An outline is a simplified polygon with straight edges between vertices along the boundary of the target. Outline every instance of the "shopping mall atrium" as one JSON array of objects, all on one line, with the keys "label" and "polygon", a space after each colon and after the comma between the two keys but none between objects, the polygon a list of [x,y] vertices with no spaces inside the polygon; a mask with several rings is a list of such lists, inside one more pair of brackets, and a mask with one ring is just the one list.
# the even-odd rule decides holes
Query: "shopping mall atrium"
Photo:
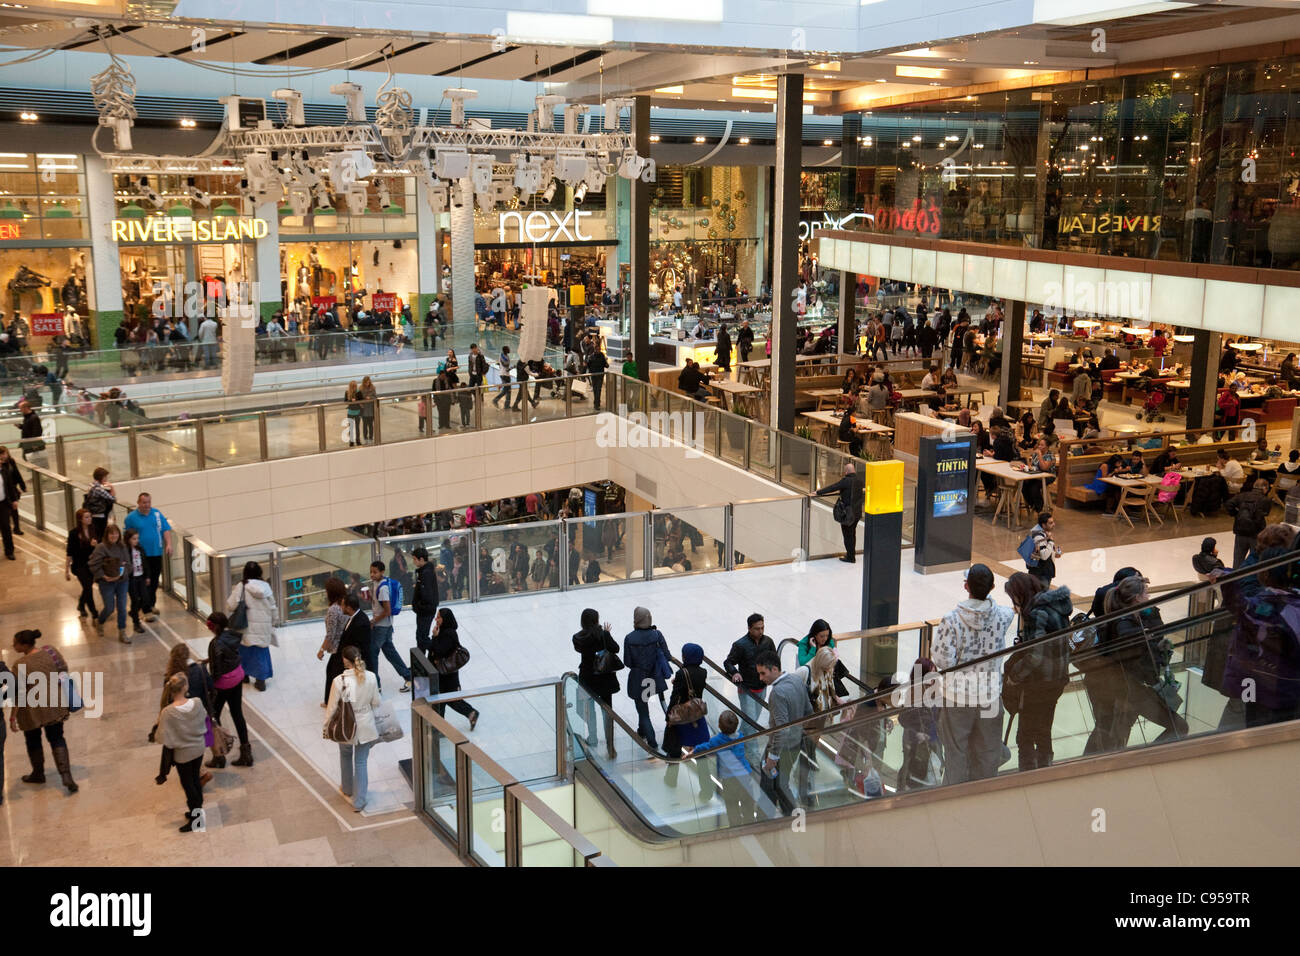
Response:
[{"label": "shopping mall atrium", "polygon": [[294,866],[953,866],[1259,867],[1295,864],[1300,832],[1300,4],[1291,0],[827,0],[782,4],[729,0],[229,4],[210,0],[33,0],[0,6],[0,480],[3,793],[0,864],[25,867]]}]

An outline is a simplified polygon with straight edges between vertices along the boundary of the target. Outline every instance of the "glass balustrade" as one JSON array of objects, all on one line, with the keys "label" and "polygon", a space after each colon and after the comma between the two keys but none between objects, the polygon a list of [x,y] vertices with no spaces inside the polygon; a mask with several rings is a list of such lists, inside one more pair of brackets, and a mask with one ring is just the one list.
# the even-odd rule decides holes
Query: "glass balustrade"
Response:
[{"label": "glass balustrade", "polygon": [[569,587],[580,587],[598,584],[643,579],[645,572],[645,516],[641,514],[599,516],[583,519],[568,519],[565,523],[570,544],[570,580],[572,580],[573,553],[577,553],[579,572],[577,581]]},{"label": "glass balustrade", "polygon": [[205,467],[212,468],[262,461],[260,417],[256,414],[232,416],[215,420],[209,419],[201,422],[204,454],[206,458]]},{"label": "glass balustrade", "polygon": [[278,409],[265,412],[267,450],[269,459],[276,460],[315,454],[322,450],[317,407],[309,407],[304,409]]},{"label": "glass balustrade", "polygon": [[405,568],[398,573],[401,577],[405,604],[410,604],[413,599],[416,567],[412,552],[419,547],[425,548],[434,567],[438,584],[438,604],[453,604],[468,601],[471,596],[468,576],[469,532],[448,532],[408,535],[381,539],[379,543],[380,559],[387,563],[389,575],[393,574],[395,568]]},{"label": "glass balustrade", "polygon": [[726,505],[658,509],[651,513],[651,534],[652,574],[655,579],[693,572],[724,569],[726,563],[727,527]]},{"label": "glass balustrade", "polygon": [[[369,570],[375,554],[375,542],[369,538],[335,544],[277,549],[275,553],[278,564],[279,592],[277,599],[282,621],[286,624],[323,619],[329,603],[326,593],[326,583],[331,578],[338,578],[348,590],[357,591],[369,584]],[[410,582],[402,580],[405,603],[410,604]]]},{"label": "glass balustrade", "polygon": [[[478,549],[475,569],[478,576],[478,593],[481,598],[526,592],[558,589],[562,562],[559,521],[523,522],[497,527],[481,527],[475,530]],[[571,565],[568,580],[573,583],[575,569]],[[571,550],[567,553],[571,560],[575,552]],[[578,569],[580,577],[585,569]]]},{"label": "glass balustrade", "polygon": [[135,462],[134,474],[141,478],[199,470],[207,467],[212,460],[199,448],[201,433],[197,422],[178,421],[159,426],[136,428],[134,432]]},{"label": "glass balustrade", "polygon": [[732,505],[732,536],[735,567],[788,562],[796,572],[806,558],[801,542],[804,505],[804,498],[786,497],[736,503]]}]

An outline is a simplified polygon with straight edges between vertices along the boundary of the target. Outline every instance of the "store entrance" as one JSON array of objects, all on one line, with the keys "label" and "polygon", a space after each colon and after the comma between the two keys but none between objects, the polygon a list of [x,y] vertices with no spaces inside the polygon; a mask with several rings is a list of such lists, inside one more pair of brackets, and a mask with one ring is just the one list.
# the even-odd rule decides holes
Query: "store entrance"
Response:
[{"label": "store entrance", "polygon": [[147,244],[119,249],[124,315],[132,324],[147,321],[154,315],[184,322],[192,336],[207,311],[219,315],[235,303],[256,304],[251,282],[255,249],[252,243]]}]

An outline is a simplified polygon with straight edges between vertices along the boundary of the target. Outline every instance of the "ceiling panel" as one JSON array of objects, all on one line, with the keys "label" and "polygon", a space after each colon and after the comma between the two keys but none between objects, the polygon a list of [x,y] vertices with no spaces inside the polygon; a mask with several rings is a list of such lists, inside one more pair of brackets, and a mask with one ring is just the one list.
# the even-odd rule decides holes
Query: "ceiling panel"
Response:
[{"label": "ceiling panel", "polygon": [[[291,58],[287,65],[297,67],[327,68],[338,63],[373,57],[393,41],[389,38],[371,37],[347,37],[338,42]],[[283,61],[277,61],[274,65],[286,65]],[[305,42],[311,42],[310,38]]]},{"label": "ceiling panel", "polygon": [[[584,78],[597,76],[601,68],[601,60],[597,58],[568,69],[556,71],[548,78],[548,82],[574,82]],[[603,57],[606,76],[617,82],[618,67],[630,63],[647,55],[639,52],[627,50],[606,50]]]},{"label": "ceiling panel", "polygon": [[[225,63],[244,63],[274,55],[309,41],[309,37],[297,35],[273,34],[266,32],[254,32],[231,37],[226,34],[217,35],[228,39],[209,40],[202,52],[187,51],[180,54],[180,58]],[[183,41],[177,43],[175,49],[185,46]]]},{"label": "ceiling panel", "polygon": [[[461,63],[475,59],[491,52],[491,44],[487,42],[475,43],[439,40],[390,58],[389,62],[396,73],[435,75],[453,69]],[[381,71],[385,69],[382,60],[368,69]],[[398,47],[399,50],[412,45],[408,43]]]},{"label": "ceiling panel", "polygon": [[581,53],[586,52],[586,48],[562,47],[552,48],[537,46],[526,46],[504,51],[494,56],[490,56],[465,68],[465,75],[476,78],[502,80],[517,80],[524,76],[529,76],[549,65],[571,59]]}]

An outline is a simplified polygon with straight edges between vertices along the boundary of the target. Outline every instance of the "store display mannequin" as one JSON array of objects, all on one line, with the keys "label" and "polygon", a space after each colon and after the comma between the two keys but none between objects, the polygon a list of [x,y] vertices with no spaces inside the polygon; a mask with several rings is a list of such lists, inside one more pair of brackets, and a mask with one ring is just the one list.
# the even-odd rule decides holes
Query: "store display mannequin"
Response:
[{"label": "store display mannequin", "polygon": [[312,296],[318,296],[321,294],[320,289],[322,274],[322,268],[317,248],[314,244],[310,249],[308,263],[311,274],[311,280]]},{"label": "store display mannequin", "polygon": [[20,309],[22,293],[33,292],[37,294],[39,305],[40,295],[39,290],[51,286],[53,282],[49,278],[29,268],[24,264],[20,264],[15,274],[8,282],[8,286],[11,296],[11,307],[16,312]]}]

